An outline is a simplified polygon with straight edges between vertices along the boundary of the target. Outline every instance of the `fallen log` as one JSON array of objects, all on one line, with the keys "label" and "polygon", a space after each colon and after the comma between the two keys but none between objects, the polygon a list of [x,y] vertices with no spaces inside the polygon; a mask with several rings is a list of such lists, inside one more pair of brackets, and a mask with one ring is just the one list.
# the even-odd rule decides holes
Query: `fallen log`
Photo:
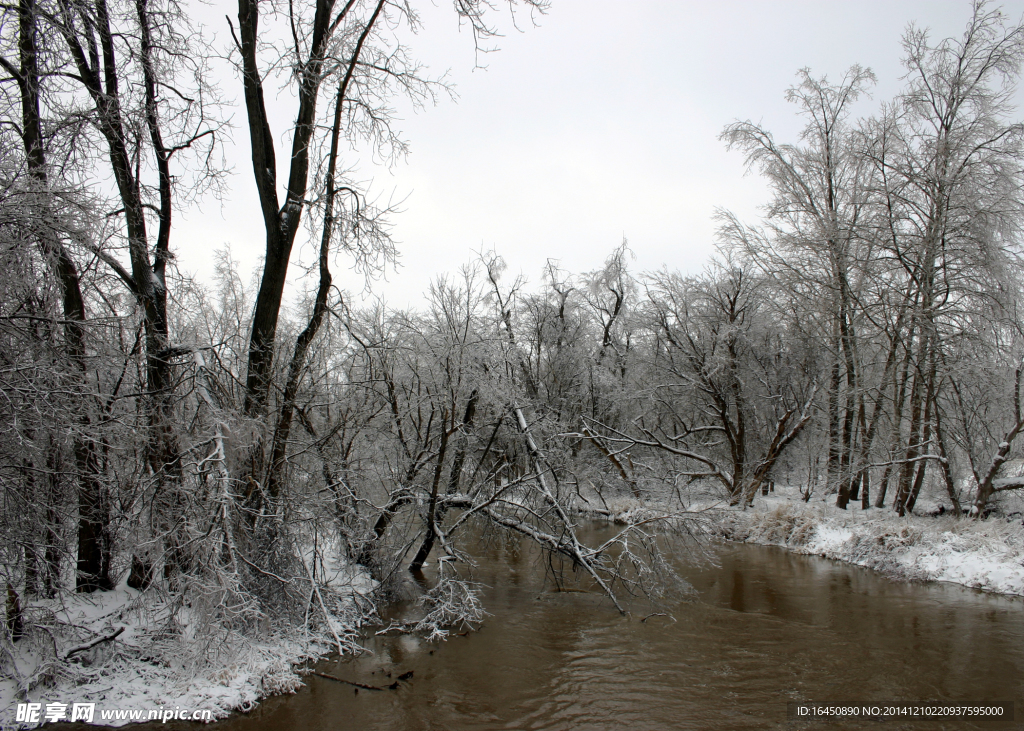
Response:
[{"label": "fallen log", "polygon": [[93,642],[78,646],[69,651],[65,656],[65,660],[69,660],[74,655],[80,652],[85,652],[102,643],[114,640],[125,631],[125,627],[121,627],[110,635],[99,638]]}]

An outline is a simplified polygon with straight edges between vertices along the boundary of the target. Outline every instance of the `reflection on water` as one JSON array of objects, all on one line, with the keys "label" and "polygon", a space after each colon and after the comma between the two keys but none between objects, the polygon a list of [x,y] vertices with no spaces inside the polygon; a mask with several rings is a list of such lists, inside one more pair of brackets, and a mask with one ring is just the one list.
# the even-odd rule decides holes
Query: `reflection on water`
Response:
[{"label": "reflection on water", "polygon": [[492,548],[477,568],[475,578],[488,585],[484,602],[491,615],[481,631],[434,646],[412,637],[375,638],[368,643],[374,654],[357,659],[321,664],[323,672],[370,685],[383,685],[411,669],[415,676],[394,691],[370,692],[313,676],[297,696],[270,699],[252,713],[216,725],[234,731],[345,729],[369,730],[464,729],[602,729],[923,728],[1024,728],[1024,724],[952,722],[819,724],[786,720],[787,701],[832,703],[937,700],[961,702],[1014,701],[1018,718],[1024,713],[1024,602],[950,586],[895,583],[866,570],[772,548],[724,543],[717,548],[720,567],[682,566],[681,571],[697,590],[697,600],[677,603],[669,617],[621,617],[597,596],[575,593],[552,593],[544,585],[544,567],[532,553]]}]

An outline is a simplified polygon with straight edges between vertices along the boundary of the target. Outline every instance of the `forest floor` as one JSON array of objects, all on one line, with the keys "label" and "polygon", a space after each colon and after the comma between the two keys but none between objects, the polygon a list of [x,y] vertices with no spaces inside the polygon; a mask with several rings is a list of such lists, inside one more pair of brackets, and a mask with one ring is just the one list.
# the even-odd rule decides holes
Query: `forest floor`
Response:
[{"label": "forest floor", "polygon": [[[331,592],[332,627],[317,632],[283,630],[267,617],[257,629],[244,634],[213,623],[200,608],[195,598],[171,598],[155,590],[139,592],[121,582],[113,591],[66,595],[60,599],[23,602],[24,635],[18,642],[0,648],[0,729],[32,728],[42,721],[73,721],[75,703],[94,704],[92,724],[118,726],[156,716],[156,720],[183,718],[186,712],[209,711],[213,720],[251,709],[264,697],[295,692],[303,683],[295,669],[337,649],[336,636],[347,650],[356,650],[361,614],[357,595],[372,591],[374,583],[362,572],[336,566],[322,593]],[[18,704],[37,703],[38,722],[18,723]]]},{"label": "forest floor", "polygon": [[1015,595],[1024,595],[1024,528],[1017,506],[1003,506],[1008,518],[994,515],[984,520],[958,519],[948,512],[938,515],[938,504],[919,503],[918,512],[923,514],[900,517],[889,508],[861,510],[859,502],[842,511],[834,506],[835,496],[813,496],[807,503],[802,500],[796,487],[780,487],[768,496],[757,496],[753,508],[721,510],[715,524],[720,536],[729,540],[786,547],[794,552],[816,555],[874,569],[894,579],[950,582],[987,591]]}]

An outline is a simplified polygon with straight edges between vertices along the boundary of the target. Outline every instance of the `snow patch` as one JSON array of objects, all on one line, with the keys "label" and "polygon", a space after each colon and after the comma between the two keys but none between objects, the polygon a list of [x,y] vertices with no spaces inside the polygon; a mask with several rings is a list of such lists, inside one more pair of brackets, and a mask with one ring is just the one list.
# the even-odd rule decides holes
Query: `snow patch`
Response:
[{"label": "snow patch", "polygon": [[[266,696],[294,693],[303,685],[295,666],[335,651],[335,635],[347,644],[346,650],[355,650],[358,627],[371,602],[366,596],[377,584],[359,568],[325,556],[317,571],[326,578],[320,584],[329,600],[331,630],[279,626],[268,616],[259,627],[246,630],[225,625],[219,631],[181,596],[171,596],[154,588],[142,593],[121,584],[114,591],[67,595],[51,600],[23,601],[26,632],[16,643],[6,640],[0,648],[0,731],[24,726],[16,721],[17,703],[67,703],[96,703],[93,723],[118,726],[132,722],[127,720],[100,720],[100,710],[176,708],[211,711],[215,719],[251,709]],[[77,650],[99,640],[95,646]]]},{"label": "snow patch", "polygon": [[756,508],[745,510],[724,510],[718,524],[720,535],[728,539],[761,544],[785,546],[798,553],[813,554],[878,570],[893,578],[943,581],[1002,594],[1024,595],[1024,532],[1019,521],[993,517],[986,520],[957,519],[949,515],[937,517],[917,516],[900,517],[888,510],[840,510],[822,503],[807,503],[779,496],[761,500]]}]

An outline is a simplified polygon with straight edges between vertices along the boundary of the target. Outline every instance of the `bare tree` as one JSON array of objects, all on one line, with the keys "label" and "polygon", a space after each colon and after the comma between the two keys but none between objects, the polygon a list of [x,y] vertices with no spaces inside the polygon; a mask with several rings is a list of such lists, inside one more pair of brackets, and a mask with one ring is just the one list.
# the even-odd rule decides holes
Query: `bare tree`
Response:
[{"label": "bare tree", "polygon": [[818,301],[807,304],[829,315],[823,336],[830,340],[835,354],[827,397],[829,421],[828,481],[838,491],[837,506],[846,508],[858,469],[854,465],[858,413],[865,411],[857,340],[859,271],[871,257],[871,247],[859,231],[869,201],[865,158],[858,150],[860,138],[848,123],[852,105],[875,80],[873,72],[854,65],[837,85],[812,77],[808,69],[799,71],[800,83],[788,91],[787,98],[798,105],[807,123],[801,135],[803,146],[778,144],[769,132],[750,122],[737,122],[727,127],[721,138],[746,153],[748,165],[757,167],[770,179],[775,197],[767,216],[767,233],[745,232],[737,221],[726,216],[724,233],[740,245],[747,243],[746,253],[770,275],[791,281],[796,277],[808,277]]},{"label": "bare tree", "polygon": [[[43,129],[38,39],[40,12],[34,0],[25,0],[18,5],[17,65],[0,55],[0,65],[12,75],[19,90],[21,113],[20,134],[24,150],[30,186],[22,192],[31,196],[37,207],[40,225],[35,226],[35,243],[59,284],[67,355],[77,379],[77,390],[84,395],[88,370],[86,359],[86,309],[77,265],[64,240],[73,233],[62,219],[65,213],[49,199],[51,191]],[[89,404],[83,404],[76,419],[78,427],[73,448],[78,476],[77,500],[79,513],[77,587],[85,591],[110,588],[111,541],[99,470],[99,461],[90,423]],[[52,593],[52,584],[46,593]]]},{"label": "bare tree", "polygon": [[[639,394],[658,408],[642,410],[628,429],[603,429],[606,440],[624,447],[629,445],[662,451],[684,462],[673,470],[690,481],[709,479],[721,484],[730,503],[748,505],[787,448],[793,443],[811,419],[816,389],[815,382],[792,377],[794,372],[809,372],[805,365],[785,360],[784,329],[773,329],[764,317],[764,289],[737,267],[724,267],[699,278],[687,279],[666,273],[653,278],[648,289],[654,328],[658,335],[652,355],[653,371],[647,390]],[[751,385],[758,381],[765,389],[755,391]]]},{"label": "bare tree", "polygon": [[906,347],[910,350],[909,439],[901,458],[895,507],[901,514],[912,510],[923,484],[928,464],[941,459],[932,448],[937,435],[935,420],[940,411],[948,340],[957,336],[962,311],[991,305],[994,292],[979,284],[999,268],[1012,268],[1011,243],[1018,233],[1024,201],[1019,196],[1024,127],[1007,122],[1011,94],[1024,57],[1024,26],[1010,26],[1001,12],[990,8],[987,2],[976,2],[963,37],[931,44],[927,32],[912,27],[903,40],[909,84],[893,110],[896,119],[887,126],[886,148],[873,156],[882,177],[891,220],[890,252],[906,273],[914,306],[907,319]]}]

